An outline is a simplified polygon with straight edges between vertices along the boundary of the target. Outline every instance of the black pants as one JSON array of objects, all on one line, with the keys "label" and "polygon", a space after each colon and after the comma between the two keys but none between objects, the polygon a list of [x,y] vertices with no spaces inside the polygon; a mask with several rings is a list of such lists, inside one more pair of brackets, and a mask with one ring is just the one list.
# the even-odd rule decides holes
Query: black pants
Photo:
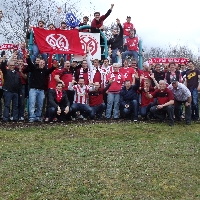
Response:
[{"label": "black pants", "polygon": [[[175,118],[178,120],[181,120],[182,109],[182,105],[185,105],[186,101],[179,101],[175,100],[175,104],[174,109]],[[191,122],[191,106],[189,105],[187,106],[185,106],[185,118],[186,122]]]},{"label": "black pants", "polygon": [[168,118],[170,123],[174,123],[174,117],[173,119],[174,113],[174,106],[172,105],[166,106],[161,109],[159,109],[158,110],[157,105],[154,106],[150,108],[150,112],[156,117],[160,119],[162,122],[166,117],[166,113],[168,116]]}]

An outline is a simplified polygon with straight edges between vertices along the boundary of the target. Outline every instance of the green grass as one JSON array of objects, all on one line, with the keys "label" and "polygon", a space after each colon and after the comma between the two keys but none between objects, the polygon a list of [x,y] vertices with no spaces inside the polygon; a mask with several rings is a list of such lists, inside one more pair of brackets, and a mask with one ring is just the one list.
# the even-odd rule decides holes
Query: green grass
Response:
[{"label": "green grass", "polygon": [[94,124],[44,125],[40,127],[19,127],[12,130],[8,128],[1,130],[0,137],[0,199],[38,199],[46,199],[93,200],[111,199],[115,200],[126,199],[140,199],[145,200],[153,199],[157,200],[166,199],[194,200],[200,198],[200,124],[194,124],[187,126],[183,124],[170,127],[164,124],[152,124],[140,123],[136,124],[128,123]]}]

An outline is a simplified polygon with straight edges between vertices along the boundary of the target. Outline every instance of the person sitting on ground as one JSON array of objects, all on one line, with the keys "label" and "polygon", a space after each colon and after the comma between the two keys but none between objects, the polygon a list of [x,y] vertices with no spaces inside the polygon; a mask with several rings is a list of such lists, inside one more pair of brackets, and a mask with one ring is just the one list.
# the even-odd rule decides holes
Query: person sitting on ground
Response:
[{"label": "person sitting on ground", "polygon": [[49,118],[49,122],[52,122],[54,118],[57,118],[59,122],[63,122],[66,120],[66,116],[69,112],[69,109],[70,103],[67,96],[66,91],[62,90],[62,86],[63,88],[62,82],[57,82],[56,87],[56,89],[53,89],[49,91],[48,96],[48,100],[49,104],[48,106]]}]

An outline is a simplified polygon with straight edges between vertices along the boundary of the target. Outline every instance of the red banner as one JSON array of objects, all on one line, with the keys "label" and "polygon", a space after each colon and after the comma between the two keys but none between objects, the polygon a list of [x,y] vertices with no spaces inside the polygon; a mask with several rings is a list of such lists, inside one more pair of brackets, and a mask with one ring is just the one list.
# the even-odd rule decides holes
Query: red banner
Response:
[{"label": "red banner", "polygon": [[150,64],[157,63],[164,63],[162,64],[167,63],[174,62],[178,64],[186,64],[187,63],[189,59],[187,58],[152,58],[148,60],[149,65]]},{"label": "red banner", "polygon": [[37,28],[33,28],[34,32],[35,39],[39,49],[42,53],[59,54],[73,54],[84,55],[84,50],[83,52],[82,47],[79,36],[79,33],[77,29],[69,30],[62,30],[58,29],[54,30],[48,30]]},{"label": "red banner", "polygon": [[0,46],[0,50],[11,50],[12,49],[17,50],[18,49],[18,45],[12,44],[3,44],[1,45]]}]

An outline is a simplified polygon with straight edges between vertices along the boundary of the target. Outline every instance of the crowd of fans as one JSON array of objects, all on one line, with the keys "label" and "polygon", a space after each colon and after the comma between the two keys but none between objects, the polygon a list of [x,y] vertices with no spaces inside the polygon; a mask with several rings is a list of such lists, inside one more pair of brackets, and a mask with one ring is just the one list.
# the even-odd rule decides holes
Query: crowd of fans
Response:
[{"label": "crowd of fans", "polygon": [[[14,52],[8,61],[4,51],[2,51],[0,61],[0,112],[3,122],[14,121],[25,121],[24,113],[27,104],[28,118],[28,122],[64,122],[67,120],[73,120],[80,119],[84,120],[95,119],[99,120],[104,119],[108,120],[113,119],[117,120],[120,118],[132,120],[137,123],[138,119],[149,120],[156,119],[160,121],[169,120],[169,125],[173,126],[175,121],[180,121],[185,118],[186,125],[190,125],[192,120],[197,121],[199,118],[198,95],[198,91],[200,91],[200,71],[196,69],[193,61],[188,61],[188,63],[177,64],[173,62],[166,64],[150,64],[147,62],[143,62],[143,69],[138,68],[138,39],[134,25],[131,22],[131,17],[127,16],[126,22],[122,24],[119,19],[116,19],[118,28],[113,30],[113,36],[108,40],[109,52],[109,58],[103,57],[101,62],[97,59],[91,60],[90,47],[87,48],[87,52],[82,62],[70,61],[67,55],[59,55],[58,60],[53,60],[52,66],[46,66],[48,55],[44,53],[40,54],[37,44],[34,41],[32,55],[30,55],[24,42],[20,44],[20,48]],[[112,3],[111,7],[105,15],[100,16],[100,12],[95,12],[91,25],[91,29],[86,29],[80,30],[95,33],[99,33],[104,28],[103,22],[110,14],[114,6]],[[63,31],[68,29],[65,22],[59,22],[59,17],[54,24],[49,24],[48,29],[52,30],[59,27]],[[38,23],[38,27],[44,29],[45,23],[41,19]],[[85,16],[80,26],[87,24],[89,19]],[[26,35],[29,39],[32,26]],[[58,9],[58,16],[62,10]]]}]

